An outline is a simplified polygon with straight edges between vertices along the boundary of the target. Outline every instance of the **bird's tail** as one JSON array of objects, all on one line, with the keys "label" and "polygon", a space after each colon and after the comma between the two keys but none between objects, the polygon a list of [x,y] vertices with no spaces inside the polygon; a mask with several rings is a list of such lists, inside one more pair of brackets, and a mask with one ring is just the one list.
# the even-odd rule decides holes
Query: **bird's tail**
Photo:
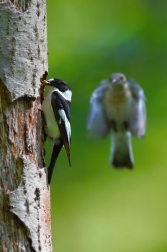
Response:
[{"label": "bird's tail", "polygon": [[111,160],[110,158],[111,165],[112,165],[117,169],[125,167],[132,169],[134,164],[134,160],[132,151],[131,140],[131,133],[126,131],[122,132],[113,132],[112,135],[111,155]]},{"label": "bird's tail", "polygon": [[55,164],[58,156],[62,148],[63,144],[62,142],[61,144],[57,145],[55,143],[52,149],[52,153],[50,163],[48,167],[48,184],[52,183],[51,182],[51,180]]}]

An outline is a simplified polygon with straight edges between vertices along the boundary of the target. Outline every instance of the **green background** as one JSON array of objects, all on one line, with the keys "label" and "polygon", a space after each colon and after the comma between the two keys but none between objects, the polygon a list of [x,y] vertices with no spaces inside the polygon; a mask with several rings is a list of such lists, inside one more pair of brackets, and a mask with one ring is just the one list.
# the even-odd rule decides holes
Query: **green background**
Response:
[{"label": "green background", "polygon": [[[167,252],[167,246],[167,122],[166,118],[167,112],[167,94],[166,90],[167,80],[167,1],[145,0],[95,0],[87,0],[83,1],[75,0],[68,1],[62,0],[47,0],[48,36],[49,66],[49,78],[56,77],[65,80],[70,86],[73,92],[71,110],[72,138],[71,152],[72,168],[69,168],[65,150],[63,149],[57,161],[51,185],[52,219],[53,247],[55,252]],[[102,79],[107,79],[112,72],[123,72],[128,78],[132,77],[143,87],[147,100],[147,127],[146,136],[141,140],[133,139],[133,149],[135,161],[135,167],[133,171],[124,170],[117,171],[110,167],[109,162],[110,136],[101,142],[88,138],[86,124],[89,108],[89,101],[92,91]],[[49,148],[46,148],[47,152],[46,161],[48,165],[50,153]]]}]

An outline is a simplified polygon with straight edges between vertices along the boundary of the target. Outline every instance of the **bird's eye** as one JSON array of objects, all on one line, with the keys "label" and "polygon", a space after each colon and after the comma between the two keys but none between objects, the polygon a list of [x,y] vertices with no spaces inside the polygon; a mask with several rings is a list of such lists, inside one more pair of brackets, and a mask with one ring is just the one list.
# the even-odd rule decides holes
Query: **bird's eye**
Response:
[{"label": "bird's eye", "polygon": [[125,77],[124,76],[120,76],[120,80],[121,82],[125,81]]}]

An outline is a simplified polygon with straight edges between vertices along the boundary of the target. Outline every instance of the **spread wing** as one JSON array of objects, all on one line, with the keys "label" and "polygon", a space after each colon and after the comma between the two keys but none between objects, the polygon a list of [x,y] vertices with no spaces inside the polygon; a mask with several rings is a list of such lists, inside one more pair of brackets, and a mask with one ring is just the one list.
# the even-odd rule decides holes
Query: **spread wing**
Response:
[{"label": "spread wing", "polygon": [[100,84],[93,92],[90,101],[90,109],[88,119],[87,127],[90,132],[91,136],[98,138],[103,138],[108,134],[110,129],[108,121],[104,110],[103,103],[103,96],[104,92],[109,86],[109,82],[105,80],[100,83]]},{"label": "spread wing", "polygon": [[51,98],[51,102],[55,117],[58,124],[59,129],[64,146],[66,151],[69,163],[70,167],[71,166],[70,155],[70,149],[71,135],[70,116],[70,103],[62,97],[60,93],[56,91],[55,90],[52,94]]},{"label": "spread wing", "polygon": [[144,92],[142,88],[132,79],[131,78],[128,82],[130,90],[131,90],[132,96],[131,112],[130,117],[130,130],[133,135],[139,138],[143,136],[145,134],[146,126],[146,114],[145,99]]}]

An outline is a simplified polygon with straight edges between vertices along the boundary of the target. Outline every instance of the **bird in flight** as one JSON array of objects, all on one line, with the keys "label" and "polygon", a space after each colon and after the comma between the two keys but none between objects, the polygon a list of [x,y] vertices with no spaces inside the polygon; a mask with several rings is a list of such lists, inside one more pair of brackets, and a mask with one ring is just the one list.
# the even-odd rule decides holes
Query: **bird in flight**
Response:
[{"label": "bird in flight", "polygon": [[93,92],[90,101],[90,110],[88,120],[87,127],[93,137],[101,139],[105,138],[109,134],[111,133],[111,140],[112,138],[110,161],[111,165],[117,169],[125,167],[132,169],[134,165],[134,161],[131,142],[131,135],[137,138],[141,138],[145,134],[146,126],[146,115],[145,98],[144,91],[136,81],[132,79],[127,80],[124,74],[120,73],[115,73],[111,75],[109,80],[103,80],[99,85]]}]

